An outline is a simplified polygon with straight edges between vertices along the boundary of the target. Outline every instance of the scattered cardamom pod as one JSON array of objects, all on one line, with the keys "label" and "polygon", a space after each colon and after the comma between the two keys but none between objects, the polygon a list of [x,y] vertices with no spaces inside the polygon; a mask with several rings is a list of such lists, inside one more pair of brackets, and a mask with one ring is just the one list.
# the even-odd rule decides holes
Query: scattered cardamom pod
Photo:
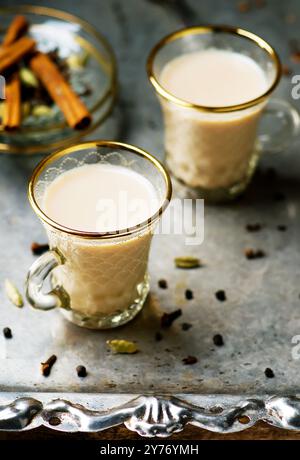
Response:
[{"label": "scattered cardamom pod", "polygon": [[32,87],[36,88],[39,86],[39,82],[37,78],[33,72],[29,69],[26,67],[24,67],[20,69],[19,74],[22,85],[23,84],[28,87]]},{"label": "scattered cardamom pod", "polygon": [[89,53],[86,51],[84,51],[79,54],[73,54],[69,56],[66,60],[68,65],[71,69],[79,69],[85,67],[87,63],[89,58]]},{"label": "scattered cardamom pod", "polygon": [[9,300],[16,306],[20,308],[23,307],[24,304],[23,299],[19,291],[16,287],[10,280],[6,279],[4,284],[6,293]]},{"label": "scattered cardamom pod", "polygon": [[175,265],[177,268],[186,269],[190,269],[197,268],[201,266],[201,262],[199,258],[191,256],[182,256],[184,257],[179,257],[175,258]]},{"label": "scattered cardamom pod", "polygon": [[133,354],[137,352],[138,352],[138,350],[137,346],[134,342],[126,340],[120,339],[122,340],[116,339],[112,340],[107,340],[106,343],[113,352],[113,353],[118,354],[116,353],[125,354]]},{"label": "scattered cardamom pod", "polygon": [[44,105],[40,104],[42,105],[37,105],[32,108],[32,115],[36,117],[46,116],[50,116],[53,113],[52,108],[46,105]]}]

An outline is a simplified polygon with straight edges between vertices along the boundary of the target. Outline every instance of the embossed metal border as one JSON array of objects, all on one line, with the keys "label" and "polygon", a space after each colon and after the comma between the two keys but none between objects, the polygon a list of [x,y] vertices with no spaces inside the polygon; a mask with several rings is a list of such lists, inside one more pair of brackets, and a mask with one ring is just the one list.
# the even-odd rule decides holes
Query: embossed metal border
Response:
[{"label": "embossed metal border", "polygon": [[138,396],[130,395],[98,395],[88,394],[84,395],[66,394],[70,399],[76,397],[74,402],[64,398],[55,398],[55,393],[38,393],[39,400],[32,394],[17,395],[12,393],[2,393],[0,397],[0,430],[13,431],[29,430],[42,425],[65,432],[96,432],[110,428],[117,425],[124,424],[128,429],[136,432],[143,437],[167,437],[184,429],[185,425],[190,424],[218,433],[230,433],[244,430],[254,425],[257,421],[261,420],[279,428],[291,430],[300,430],[300,398],[296,396],[251,396],[247,397],[219,395]]}]

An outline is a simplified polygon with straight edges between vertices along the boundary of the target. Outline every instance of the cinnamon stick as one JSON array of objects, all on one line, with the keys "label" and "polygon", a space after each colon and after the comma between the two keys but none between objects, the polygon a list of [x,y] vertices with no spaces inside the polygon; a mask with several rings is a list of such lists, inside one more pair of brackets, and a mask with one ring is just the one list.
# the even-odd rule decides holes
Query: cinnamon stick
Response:
[{"label": "cinnamon stick", "polygon": [[17,73],[14,73],[6,83],[6,87],[5,94],[6,97],[4,106],[4,110],[3,123],[5,130],[13,130],[17,129],[20,125],[21,121],[21,96],[20,81]]},{"label": "cinnamon stick", "polygon": [[5,70],[18,62],[22,58],[27,54],[35,48],[35,42],[32,38],[24,37],[19,39],[12,44],[11,45],[0,48],[0,74]]},{"label": "cinnamon stick", "polygon": [[[13,130],[19,128],[21,121],[21,93],[19,76],[15,72],[7,83],[5,92],[6,94],[6,98],[4,106],[3,123],[5,130]],[[0,48],[6,48],[13,44],[27,28],[28,24],[26,19],[24,16],[18,15],[12,21],[6,33]]]},{"label": "cinnamon stick", "polygon": [[59,107],[63,113],[69,126],[75,129],[82,129],[88,126],[91,121],[91,115],[86,107],[67,82],[54,62],[46,55],[38,51],[31,59],[29,64],[32,70],[46,88],[50,96]]},{"label": "cinnamon stick", "polygon": [[18,39],[26,30],[28,26],[28,23],[25,17],[21,15],[17,15],[12,21],[10,25],[7,30],[6,34],[2,43],[2,46],[8,46],[10,45]]}]

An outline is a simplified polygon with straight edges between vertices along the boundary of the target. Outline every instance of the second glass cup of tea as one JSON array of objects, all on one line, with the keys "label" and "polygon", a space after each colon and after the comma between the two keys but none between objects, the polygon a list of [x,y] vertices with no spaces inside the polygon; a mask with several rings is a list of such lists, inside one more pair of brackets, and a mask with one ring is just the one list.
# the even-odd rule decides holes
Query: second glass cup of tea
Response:
[{"label": "second glass cup of tea", "polygon": [[149,290],[149,281],[147,271],[149,249],[155,226],[171,199],[172,189],[169,175],[157,159],[141,149],[127,144],[110,141],[94,141],[73,146],[57,152],[44,159],[35,169],[29,185],[29,199],[33,209],[44,225],[49,239],[50,250],[42,255],[30,268],[26,282],[27,298],[32,306],[41,310],[49,310],[59,306],[65,317],[76,324],[88,328],[103,329],[119,326],[134,318],[143,306]]},{"label": "second glass cup of tea", "polygon": [[[159,98],[164,116],[166,161],[169,169],[177,180],[187,186],[189,190],[210,201],[222,201],[233,198],[245,189],[255,169],[259,155],[263,151],[279,151],[287,146],[293,136],[297,133],[299,125],[299,116],[297,111],[284,101],[278,100],[269,100],[280,79],[281,73],[280,62],[276,52],[266,41],[252,33],[242,29],[222,26],[189,27],[169,35],[161,40],[150,53],[147,64],[148,76]],[[259,121],[264,114],[273,132],[258,136]]]}]

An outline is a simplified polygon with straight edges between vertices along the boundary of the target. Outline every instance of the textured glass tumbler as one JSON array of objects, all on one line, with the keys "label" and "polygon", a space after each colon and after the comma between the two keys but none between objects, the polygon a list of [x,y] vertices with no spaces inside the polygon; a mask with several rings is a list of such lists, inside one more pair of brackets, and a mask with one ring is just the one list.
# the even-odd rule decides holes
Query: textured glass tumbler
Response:
[{"label": "textured glass tumbler", "polygon": [[[268,100],[280,80],[281,68],[279,59],[273,48],[261,38],[246,30],[220,26],[204,26],[187,28],[174,33],[161,40],[150,53],[147,64],[148,76],[159,98],[164,118],[166,162],[175,179],[187,186],[186,191],[211,201],[224,201],[233,198],[245,189],[254,171],[260,153],[264,151],[281,151],[288,145],[299,129],[299,114],[287,102],[279,100]],[[196,105],[178,98],[160,83],[163,67],[173,59],[185,54],[207,49],[229,50],[251,58],[261,67],[267,79],[268,87],[264,94],[257,98],[235,106],[213,107]],[[263,128],[268,133],[258,134],[259,120],[265,115]],[[220,85],[222,85],[222,73],[220,73]]]},{"label": "textured glass tumbler", "polygon": [[[96,329],[104,329],[119,326],[131,320],[142,308],[149,290],[149,281],[147,271],[149,249],[155,226],[170,201],[172,192],[170,179],[168,174],[158,160],[143,150],[129,145],[110,141],[95,141],[81,144],[59,151],[43,160],[35,170],[29,184],[29,199],[33,209],[45,226],[49,241],[50,250],[41,256],[31,267],[28,274],[26,285],[27,298],[33,307],[42,310],[48,310],[59,307],[67,319],[80,326]],[[104,233],[86,232],[68,228],[57,222],[52,221],[43,209],[43,199],[45,191],[51,182],[65,172],[86,164],[108,164],[126,167],[148,179],[156,190],[160,208],[145,221],[131,228]]]}]

